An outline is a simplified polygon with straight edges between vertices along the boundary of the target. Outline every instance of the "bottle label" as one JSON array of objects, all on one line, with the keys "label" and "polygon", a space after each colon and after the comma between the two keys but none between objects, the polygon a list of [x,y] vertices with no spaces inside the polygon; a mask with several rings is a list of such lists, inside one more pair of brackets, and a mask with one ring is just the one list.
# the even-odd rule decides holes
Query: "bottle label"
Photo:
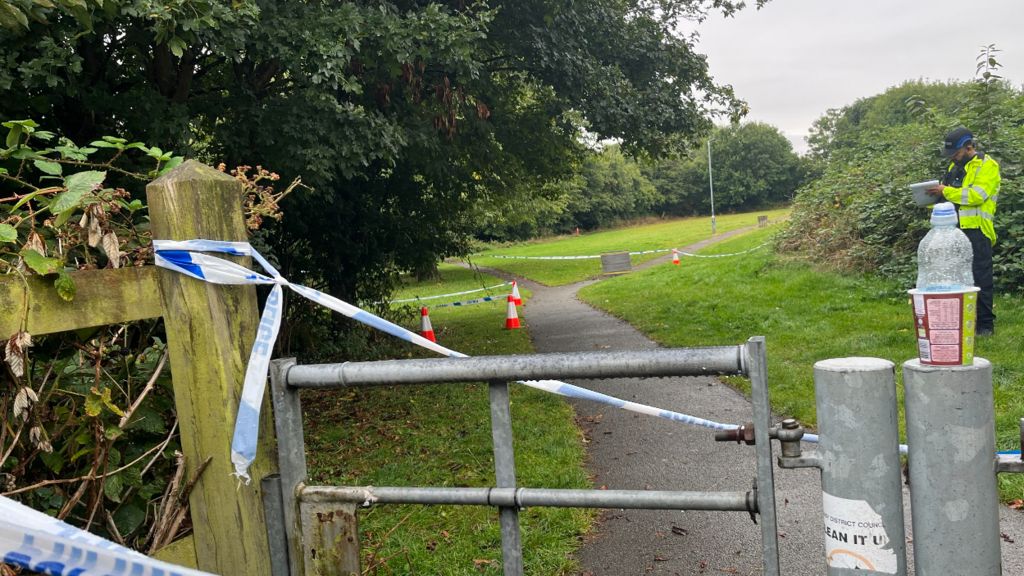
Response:
[{"label": "bottle label", "polygon": [[973,363],[974,336],[976,315],[977,288],[972,288],[965,291],[950,293],[934,293],[911,291],[915,317],[915,329],[921,362],[934,365],[968,365]]}]

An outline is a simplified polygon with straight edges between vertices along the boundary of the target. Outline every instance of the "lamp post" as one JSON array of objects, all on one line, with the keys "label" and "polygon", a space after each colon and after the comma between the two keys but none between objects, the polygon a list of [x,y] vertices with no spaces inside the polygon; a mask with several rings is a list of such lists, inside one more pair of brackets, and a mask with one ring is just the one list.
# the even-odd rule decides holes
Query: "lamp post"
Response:
[{"label": "lamp post", "polygon": [[713,186],[712,167],[711,144],[714,138],[709,138],[707,142],[708,158],[708,171],[710,195],[711,213],[711,227],[712,235],[716,234],[716,223],[714,207],[714,197]]}]

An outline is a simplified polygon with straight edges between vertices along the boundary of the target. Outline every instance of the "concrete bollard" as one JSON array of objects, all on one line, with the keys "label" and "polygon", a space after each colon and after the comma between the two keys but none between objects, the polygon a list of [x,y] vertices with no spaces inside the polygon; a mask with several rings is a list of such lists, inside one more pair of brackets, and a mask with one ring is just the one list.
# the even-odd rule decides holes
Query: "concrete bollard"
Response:
[{"label": "concrete bollard", "polygon": [[817,362],[814,367],[815,390],[820,443],[817,453],[822,475],[825,549],[829,576],[870,575],[907,575],[906,557],[894,363],[876,358],[840,358]]},{"label": "concrete bollard", "polygon": [[903,363],[915,566],[916,576],[1000,576],[1001,570],[999,514],[996,471],[992,368],[987,360],[976,357],[972,366],[925,366],[915,359]]}]

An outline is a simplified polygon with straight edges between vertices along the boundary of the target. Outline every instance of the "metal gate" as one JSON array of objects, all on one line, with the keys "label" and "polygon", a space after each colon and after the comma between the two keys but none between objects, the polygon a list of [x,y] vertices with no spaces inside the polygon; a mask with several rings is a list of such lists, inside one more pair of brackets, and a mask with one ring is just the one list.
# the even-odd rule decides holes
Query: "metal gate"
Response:
[{"label": "metal gate", "polygon": [[[780,576],[771,435],[764,337],[755,337],[738,346],[667,349],[647,351],[569,353],[299,365],[293,359],[275,360],[271,367],[272,395],[280,474],[262,479],[274,576],[351,575],[360,573],[356,509],[371,504],[483,505],[499,508],[504,575],[517,576],[523,574],[518,509],[531,506],[734,511],[760,515],[764,576]],[[516,485],[509,399],[509,381],[523,380],[693,376],[703,375],[744,375],[751,379],[754,418],[753,435],[757,464],[753,488],[739,487],[733,492],[706,492],[521,488]],[[361,386],[474,382],[488,381],[495,466],[496,486],[483,488],[307,486],[307,473],[299,389],[327,389]]]}]

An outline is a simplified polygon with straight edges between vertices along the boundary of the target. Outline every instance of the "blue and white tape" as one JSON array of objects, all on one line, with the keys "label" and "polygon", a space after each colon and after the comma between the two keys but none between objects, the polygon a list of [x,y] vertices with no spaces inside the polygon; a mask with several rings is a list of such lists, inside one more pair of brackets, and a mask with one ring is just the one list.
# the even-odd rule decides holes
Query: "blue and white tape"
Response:
[{"label": "blue and white tape", "polygon": [[528,256],[506,255],[494,255],[492,256],[485,256],[485,257],[501,259],[514,259],[537,260],[570,260],[593,259],[601,258],[601,255],[590,255],[568,256]]},{"label": "blue and white tape", "polygon": [[208,573],[182,567],[156,560],[72,526],[5,497],[0,497],[0,562],[29,571],[55,576],[213,576]]},{"label": "blue and white tape", "polygon": [[[733,253],[707,255],[687,252],[670,248],[639,251],[629,251],[630,256],[658,253],[666,253],[675,250],[678,254],[691,257],[704,258],[719,258],[736,256],[746,254],[755,251],[768,245],[766,242],[747,250]],[[568,260],[591,259],[601,258],[601,255],[556,256],[530,256],[508,255],[480,255],[483,257],[502,259],[546,260]]]},{"label": "blue and white tape", "polygon": [[769,243],[765,242],[749,249],[740,252],[721,254],[701,254],[678,251],[679,254],[691,257],[704,258],[716,258],[731,257],[750,253],[760,249],[768,245]]},{"label": "blue and white tape", "polygon": [[466,306],[488,302],[503,302],[507,301],[507,293],[506,295],[481,297],[481,298],[434,305],[433,308],[459,307]]},{"label": "blue and white tape", "polygon": [[404,303],[447,298],[479,292],[492,290],[511,285],[511,282],[505,282],[492,286],[459,292],[437,295],[400,299],[388,301],[391,304]]},{"label": "blue and white tape", "polygon": [[[286,286],[307,298],[357,321],[447,357],[467,357],[461,353],[444,347],[417,334],[336,298],[313,289],[289,282],[247,243],[201,240],[179,241],[153,240],[156,265],[211,283],[239,285],[270,284],[274,285],[263,312],[248,365],[232,443],[232,461],[237,477],[249,482],[248,469],[255,457],[258,434],[258,418],[266,384],[268,366],[281,319],[281,287]],[[672,411],[627,401],[559,381],[521,381],[524,385],[569,397],[587,399],[639,413],[718,430],[735,429],[736,425],[724,424]],[[252,257],[270,276],[255,272],[235,263],[200,252],[213,252]]]}]

